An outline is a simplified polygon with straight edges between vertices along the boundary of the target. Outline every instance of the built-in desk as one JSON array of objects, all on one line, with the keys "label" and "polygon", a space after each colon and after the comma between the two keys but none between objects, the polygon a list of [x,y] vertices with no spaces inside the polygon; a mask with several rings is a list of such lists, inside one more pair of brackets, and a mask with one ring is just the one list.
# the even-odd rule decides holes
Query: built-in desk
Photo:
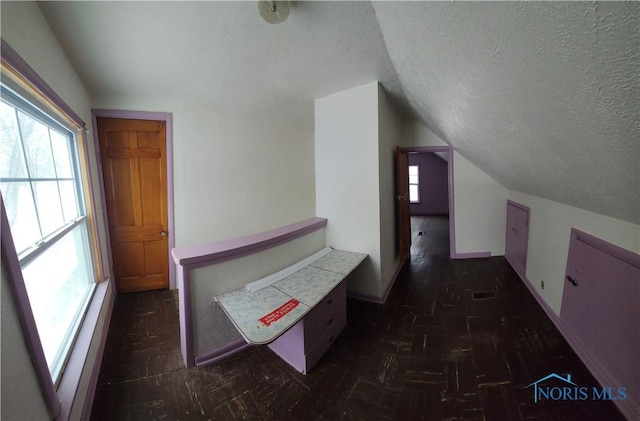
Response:
[{"label": "built-in desk", "polygon": [[254,292],[244,288],[216,296],[216,299],[242,336],[248,343],[258,345],[269,344],[270,348],[300,372],[305,373],[316,363],[346,324],[346,290],[345,279],[368,255],[332,249],[328,254],[312,262],[282,279]]}]

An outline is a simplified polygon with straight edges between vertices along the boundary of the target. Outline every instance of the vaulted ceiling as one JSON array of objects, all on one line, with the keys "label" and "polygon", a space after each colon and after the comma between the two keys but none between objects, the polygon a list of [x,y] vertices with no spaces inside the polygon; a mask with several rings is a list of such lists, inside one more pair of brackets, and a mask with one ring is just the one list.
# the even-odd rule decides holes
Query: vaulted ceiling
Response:
[{"label": "vaulted ceiling", "polygon": [[293,2],[288,21],[272,26],[260,19],[256,2],[44,2],[39,5],[93,99],[142,98],[174,100],[248,112],[284,112],[320,97],[379,79],[404,117],[417,119],[457,149],[466,158],[508,188],[640,224],[640,47],[639,30],[640,2],[513,3],[509,2]]}]

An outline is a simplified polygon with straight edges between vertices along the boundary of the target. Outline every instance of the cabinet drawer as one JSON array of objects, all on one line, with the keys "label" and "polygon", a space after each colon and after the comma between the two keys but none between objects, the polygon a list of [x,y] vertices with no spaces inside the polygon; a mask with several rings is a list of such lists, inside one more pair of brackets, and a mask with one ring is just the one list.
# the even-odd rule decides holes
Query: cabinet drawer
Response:
[{"label": "cabinet drawer", "polygon": [[315,366],[337,337],[346,325],[346,317],[345,317],[335,321],[332,325],[310,350],[308,350],[305,356],[306,361],[304,374],[309,371]]},{"label": "cabinet drawer", "polygon": [[320,339],[321,337],[337,323],[342,320],[346,320],[346,282],[341,282],[338,286],[311,310],[304,318],[304,337],[305,349],[310,350]]}]

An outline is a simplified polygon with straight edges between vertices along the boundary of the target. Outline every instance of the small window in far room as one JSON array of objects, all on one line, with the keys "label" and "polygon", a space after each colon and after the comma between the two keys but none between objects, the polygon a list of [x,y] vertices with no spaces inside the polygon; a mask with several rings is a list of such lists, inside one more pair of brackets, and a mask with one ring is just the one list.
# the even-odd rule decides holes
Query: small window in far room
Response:
[{"label": "small window in far room", "polygon": [[409,197],[411,203],[420,203],[419,192],[419,167],[416,165],[409,165]]}]

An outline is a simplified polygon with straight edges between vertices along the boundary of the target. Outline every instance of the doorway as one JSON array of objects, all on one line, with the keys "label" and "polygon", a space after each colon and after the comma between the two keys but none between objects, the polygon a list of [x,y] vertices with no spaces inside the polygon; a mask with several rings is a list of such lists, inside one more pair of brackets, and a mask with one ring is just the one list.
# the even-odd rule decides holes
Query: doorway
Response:
[{"label": "doorway", "polygon": [[103,110],[93,110],[96,148],[99,152],[103,210],[108,219],[109,235],[109,255],[112,275],[119,293],[175,288],[175,266],[169,254],[174,245],[173,236],[173,208],[171,150],[171,115],[164,113],[150,113]]},{"label": "doorway", "polygon": [[[410,254],[411,258],[423,258],[429,256],[451,258],[455,256],[453,205],[453,149],[447,146],[442,147],[424,147],[400,148],[407,156],[407,165],[416,166],[417,170],[412,168],[407,192],[410,199],[409,205],[403,208],[398,208],[400,224],[407,224],[406,228],[410,233],[409,239]],[[404,176],[398,171],[397,177]]]}]

